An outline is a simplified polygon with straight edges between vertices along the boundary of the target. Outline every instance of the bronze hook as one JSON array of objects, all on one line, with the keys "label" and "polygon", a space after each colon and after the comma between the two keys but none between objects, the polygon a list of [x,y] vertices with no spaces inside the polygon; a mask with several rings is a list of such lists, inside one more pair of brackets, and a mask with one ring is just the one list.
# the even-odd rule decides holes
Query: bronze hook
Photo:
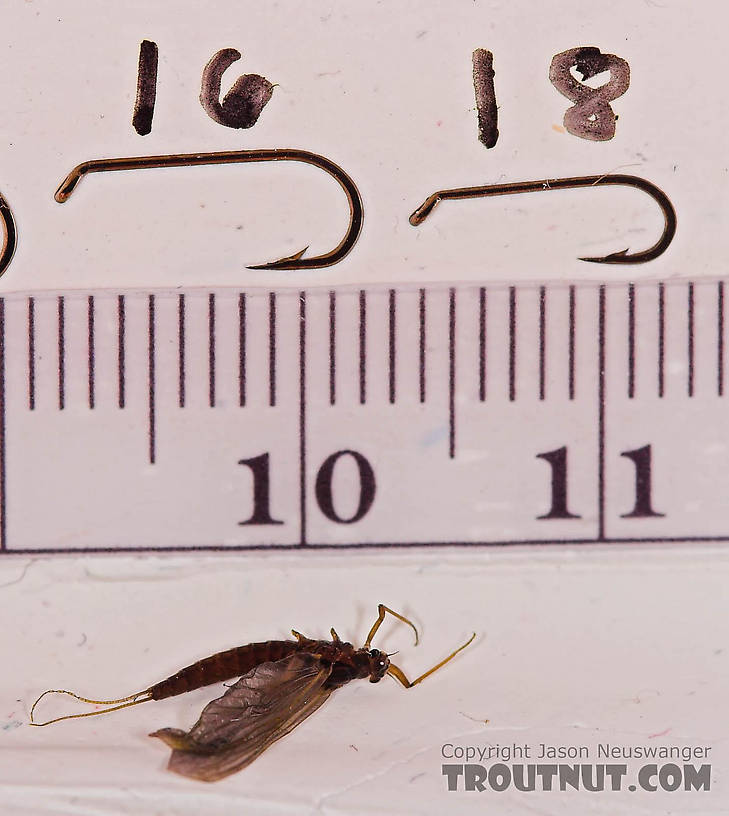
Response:
[{"label": "bronze hook", "polygon": [[648,249],[630,254],[627,248],[601,257],[584,257],[579,259],[587,262],[616,264],[645,263],[658,257],[668,248],[675,234],[677,219],[673,206],[664,192],[652,183],[640,177],[629,175],[615,174],[608,175],[576,177],[519,182],[442,190],[432,194],[411,214],[409,221],[414,226],[419,225],[433,210],[440,201],[451,199],[463,199],[543,191],[606,185],[619,185],[635,187],[646,193],[656,201],[664,215],[664,229],[658,241]]},{"label": "bronze hook", "polygon": [[228,151],[207,153],[179,154],[91,160],[78,165],[68,174],[54,195],[56,202],[63,203],[68,199],[83,176],[89,173],[146,168],[155,168],[274,161],[297,161],[313,165],[323,170],[337,181],[347,197],[350,213],[350,222],[344,237],[334,249],[326,253],[308,258],[302,258],[308,247],[294,254],[272,262],[248,267],[252,269],[274,269],[289,270],[322,268],[338,263],[351,251],[359,236],[362,227],[363,209],[361,197],[353,180],[342,168],[324,156],[299,149],[263,149],[259,150]]},{"label": "bronze hook", "polygon": [[9,205],[4,197],[0,193],[0,217],[3,223],[4,233],[2,248],[0,252],[0,276],[5,272],[13,257],[17,244],[17,233],[13,215]]}]

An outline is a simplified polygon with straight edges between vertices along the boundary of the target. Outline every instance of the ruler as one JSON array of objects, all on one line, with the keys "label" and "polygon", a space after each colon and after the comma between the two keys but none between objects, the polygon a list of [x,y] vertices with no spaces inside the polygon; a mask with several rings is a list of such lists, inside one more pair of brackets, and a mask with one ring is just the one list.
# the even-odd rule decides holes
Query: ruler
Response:
[{"label": "ruler", "polygon": [[279,291],[199,290],[9,294],[0,299],[0,546],[3,553],[385,547],[694,540],[729,540],[724,281],[642,284],[508,285]]}]

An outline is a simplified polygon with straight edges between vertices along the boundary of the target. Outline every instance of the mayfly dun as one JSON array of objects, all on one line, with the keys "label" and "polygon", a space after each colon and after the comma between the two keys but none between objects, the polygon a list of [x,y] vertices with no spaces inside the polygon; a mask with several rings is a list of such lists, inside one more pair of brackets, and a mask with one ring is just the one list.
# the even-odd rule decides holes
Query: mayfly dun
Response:
[{"label": "mayfly dun", "polygon": [[[380,603],[377,617],[361,649],[341,640],[332,628],[332,641],[310,639],[292,629],[295,640],[257,642],[217,653],[182,669],[166,679],[138,693],[115,700],[93,700],[66,690],[51,689],[43,693],[34,703],[30,713],[31,725],[42,726],[64,720],[92,716],[154,700],[160,700],[233,678],[240,677],[223,695],[208,704],[193,727],[187,732],[173,728],[165,728],[151,733],[172,748],[168,769],[182,775],[204,781],[216,781],[246,767],[273,743],[291,731],[321,706],[333,691],[356,679],[367,679],[376,684],[388,673],[408,690],[442,667],[473,641],[475,635],[430,669],[411,681],[400,668],[390,662],[389,655],[370,646],[387,613],[412,627],[418,644],[418,631],[409,619]],[[34,722],[34,711],[41,699],[48,694],[67,694],[82,702],[110,707],[101,710],[63,716],[40,723]]]}]

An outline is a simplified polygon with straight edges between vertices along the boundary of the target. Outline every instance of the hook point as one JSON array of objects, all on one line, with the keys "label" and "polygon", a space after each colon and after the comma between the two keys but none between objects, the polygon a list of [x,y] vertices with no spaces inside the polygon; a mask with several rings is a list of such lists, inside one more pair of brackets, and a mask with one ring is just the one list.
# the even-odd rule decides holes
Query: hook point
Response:
[{"label": "hook point", "polygon": [[579,260],[594,263],[616,264],[623,263],[629,263],[633,262],[633,258],[629,254],[629,249],[627,248],[623,250],[610,253],[609,255],[597,257],[580,257]]},{"label": "hook point", "polygon": [[257,265],[250,265],[246,267],[247,269],[258,270],[287,270],[298,269],[309,265],[305,262],[300,262],[303,256],[309,248],[308,245],[301,250],[293,254],[271,262]]}]

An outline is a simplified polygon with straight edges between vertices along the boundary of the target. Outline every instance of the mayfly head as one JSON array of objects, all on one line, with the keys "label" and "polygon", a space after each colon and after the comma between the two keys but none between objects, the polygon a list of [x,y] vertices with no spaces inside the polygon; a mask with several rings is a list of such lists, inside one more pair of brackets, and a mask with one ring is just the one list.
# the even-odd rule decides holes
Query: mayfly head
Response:
[{"label": "mayfly head", "polygon": [[389,655],[374,648],[369,650],[368,654],[369,664],[369,678],[371,683],[377,683],[385,676],[390,666]]}]

